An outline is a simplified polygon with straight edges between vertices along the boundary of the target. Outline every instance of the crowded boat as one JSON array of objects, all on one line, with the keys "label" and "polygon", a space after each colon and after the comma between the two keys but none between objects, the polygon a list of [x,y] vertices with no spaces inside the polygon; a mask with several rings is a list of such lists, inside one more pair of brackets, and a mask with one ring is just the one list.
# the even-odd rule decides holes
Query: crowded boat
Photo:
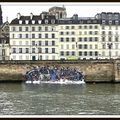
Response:
[{"label": "crowded boat", "polygon": [[33,67],[31,70],[27,71],[25,75],[26,83],[31,83],[36,84],[45,83],[60,84],[80,84],[85,83],[84,80],[84,76],[82,72],[81,71],[74,68],[75,69],[68,67],[58,67],[50,66],[52,67],[46,66],[41,66],[43,67],[38,66],[37,67]]}]

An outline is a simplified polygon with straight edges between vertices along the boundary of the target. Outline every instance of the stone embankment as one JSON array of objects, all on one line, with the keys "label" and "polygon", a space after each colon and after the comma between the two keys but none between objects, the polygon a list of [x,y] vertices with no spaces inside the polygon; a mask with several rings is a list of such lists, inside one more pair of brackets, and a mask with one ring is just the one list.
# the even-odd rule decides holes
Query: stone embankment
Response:
[{"label": "stone embankment", "polygon": [[85,81],[90,83],[91,82],[110,82],[120,82],[120,60],[89,60],[85,61],[1,61],[0,66],[0,81],[4,82],[5,81],[23,81],[25,80],[24,76],[25,72],[35,66],[43,66],[47,65],[52,66],[60,66],[67,67],[76,68],[83,72],[83,73],[85,76]]}]

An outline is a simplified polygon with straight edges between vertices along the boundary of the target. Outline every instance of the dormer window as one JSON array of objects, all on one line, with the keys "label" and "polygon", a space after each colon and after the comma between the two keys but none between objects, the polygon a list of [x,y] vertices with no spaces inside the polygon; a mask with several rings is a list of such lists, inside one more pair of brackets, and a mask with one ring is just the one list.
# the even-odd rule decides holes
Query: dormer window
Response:
[{"label": "dormer window", "polygon": [[22,20],[19,20],[19,24],[22,24]]},{"label": "dormer window", "polygon": [[48,24],[48,20],[46,18],[45,23],[46,24]]},{"label": "dormer window", "polygon": [[32,24],[35,24],[35,20],[32,20]]},{"label": "dormer window", "polygon": [[38,23],[41,24],[41,20],[38,20]]},{"label": "dormer window", "polygon": [[29,22],[30,21],[26,20],[25,23],[28,24]]},{"label": "dormer window", "polygon": [[55,20],[53,18],[51,21],[52,24],[55,24]]}]

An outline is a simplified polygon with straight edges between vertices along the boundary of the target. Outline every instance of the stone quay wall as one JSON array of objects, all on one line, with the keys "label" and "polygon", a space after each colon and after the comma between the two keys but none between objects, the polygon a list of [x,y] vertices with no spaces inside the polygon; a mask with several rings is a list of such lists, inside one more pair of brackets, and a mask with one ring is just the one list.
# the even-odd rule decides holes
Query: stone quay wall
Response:
[{"label": "stone quay wall", "polygon": [[120,82],[120,60],[86,60],[84,61],[0,61],[0,81],[23,81],[25,80],[24,75],[26,72],[26,71],[31,69],[36,66],[46,66],[46,65],[50,66],[67,67],[76,68],[83,72],[83,73],[85,76],[85,81],[90,83],[91,82]]}]

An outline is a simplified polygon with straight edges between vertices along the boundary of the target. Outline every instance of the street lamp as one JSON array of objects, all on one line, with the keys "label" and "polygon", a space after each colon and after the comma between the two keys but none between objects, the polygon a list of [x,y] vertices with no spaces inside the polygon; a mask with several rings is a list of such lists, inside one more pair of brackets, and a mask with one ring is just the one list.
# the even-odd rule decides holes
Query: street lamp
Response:
[{"label": "street lamp", "polygon": [[110,43],[107,43],[109,51],[109,59],[111,59],[111,53],[112,45],[114,44]]}]

